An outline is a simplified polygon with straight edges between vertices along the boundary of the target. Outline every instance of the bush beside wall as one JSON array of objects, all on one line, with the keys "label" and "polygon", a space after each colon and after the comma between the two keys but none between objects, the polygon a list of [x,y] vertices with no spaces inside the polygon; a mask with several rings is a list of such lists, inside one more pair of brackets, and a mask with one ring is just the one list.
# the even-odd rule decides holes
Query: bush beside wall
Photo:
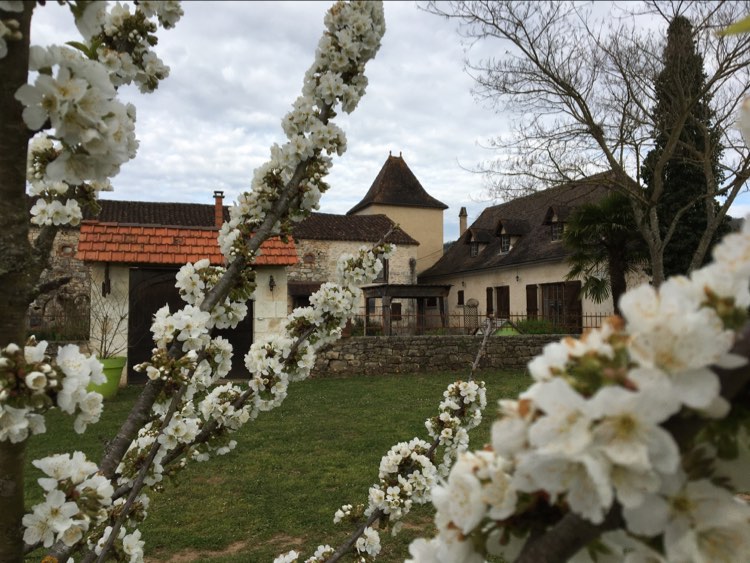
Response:
[{"label": "bush beside wall", "polygon": [[[475,358],[483,336],[377,336],[373,337],[353,337],[340,340],[319,354],[312,375],[314,377],[408,373],[432,371],[468,371]],[[545,344],[560,340],[561,335],[490,336],[486,351],[479,364],[480,369],[492,368],[497,369],[523,370],[528,362],[540,353]]]}]

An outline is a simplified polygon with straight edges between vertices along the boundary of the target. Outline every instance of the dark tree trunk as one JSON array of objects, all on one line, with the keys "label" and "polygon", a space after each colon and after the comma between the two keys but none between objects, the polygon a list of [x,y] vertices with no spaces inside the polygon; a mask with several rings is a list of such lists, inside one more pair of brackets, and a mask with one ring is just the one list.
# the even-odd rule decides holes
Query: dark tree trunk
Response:
[{"label": "dark tree trunk", "polygon": [[615,256],[610,256],[608,264],[609,272],[610,286],[613,303],[613,309],[615,314],[620,315],[619,304],[620,297],[626,292],[626,284],[625,265]]},{"label": "dark tree trunk", "polygon": [[[4,347],[12,342],[22,345],[25,339],[25,319],[28,301],[35,282],[32,253],[28,237],[28,216],[25,197],[26,171],[26,160],[29,132],[22,118],[22,106],[14,97],[15,92],[27,81],[29,49],[29,31],[34,2],[25,2],[23,13],[0,12],[0,18],[18,20],[23,37],[20,41],[8,40],[8,53],[0,62],[0,313],[0,346]],[[4,440],[0,445],[0,546],[0,561],[7,562],[23,561],[23,546],[21,522],[24,511],[23,479],[25,443],[13,444]]]}]

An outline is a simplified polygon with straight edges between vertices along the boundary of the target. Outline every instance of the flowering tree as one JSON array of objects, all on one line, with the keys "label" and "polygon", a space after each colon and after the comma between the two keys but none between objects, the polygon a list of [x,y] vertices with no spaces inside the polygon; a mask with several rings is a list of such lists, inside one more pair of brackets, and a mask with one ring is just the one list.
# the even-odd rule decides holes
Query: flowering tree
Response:
[{"label": "flowering tree", "polygon": [[[151,360],[141,366],[151,380],[98,465],[77,453],[52,456],[33,463],[49,476],[41,481],[47,498],[23,517],[22,471],[25,440],[31,434],[45,431],[43,413],[54,406],[76,416],[75,427],[79,432],[101,415],[101,396],[85,391],[89,382],[101,382],[101,364],[69,345],[61,348],[54,359],[47,356],[47,342],[26,341],[23,323],[26,309],[38,290],[33,284],[45,266],[58,227],[80,222],[82,205],[96,207],[96,192],[109,186],[109,180],[135,154],[134,109],[117,101],[117,86],[135,82],[144,92],[152,91],[169,72],[152,51],[157,23],[171,28],[183,12],[177,2],[139,2],[132,13],[128,7],[97,2],[68,2],[83,40],[66,47],[29,47],[29,32],[34,2],[4,1],[0,5],[0,74],[3,78],[0,174],[2,248],[6,250],[0,261],[3,315],[0,328],[0,488],[4,508],[0,517],[0,561],[21,560],[24,540],[30,549],[42,544],[60,559],[84,547],[84,560],[115,558],[133,560],[142,559],[142,543],[135,525],[145,517],[148,502],[141,489],[160,481],[164,471],[230,451],[234,445],[229,435],[245,422],[283,402],[288,383],[308,376],[316,350],[338,336],[360,297],[358,284],[374,279],[392,248],[383,244],[340,259],[338,283],[325,284],[307,307],[292,314],[280,335],[255,343],[245,360],[252,377],[245,389],[234,385],[212,386],[231,366],[231,344],[211,334],[214,328],[234,327],[244,317],[254,286],[253,261],[263,241],[273,235],[288,235],[291,225],[314,210],[327,186],[323,180],[333,155],[345,150],[345,133],[331,122],[338,108],[351,113],[365,89],[364,64],[377,53],[385,26],[380,3],[338,3],[326,14],[326,30],[305,80],[303,94],[282,122],[289,141],[271,149],[271,160],[255,172],[251,190],[241,196],[218,236],[227,267],[210,267],[206,260],[184,266],[176,280],[187,305],[174,313],[164,306],[156,315],[152,329],[155,346]],[[29,242],[25,191],[27,179],[37,200],[30,212],[41,232],[32,246]],[[37,73],[34,84],[26,84],[29,69]]]},{"label": "flowering tree", "polygon": [[[137,527],[148,511],[147,488],[183,466],[231,451],[234,430],[285,400],[289,384],[308,376],[317,350],[337,337],[361,295],[358,285],[373,280],[393,248],[383,243],[340,259],[336,283],[324,284],[308,306],[290,314],[280,334],[255,342],[244,360],[251,378],[245,385],[217,384],[231,366],[232,345],[211,331],[236,326],[254,289],[253,261],[266,237],[285,234],[317,205],[333,153],[343,153],[346,136],[331,122],[338,108],[352,112],[365,89],[364,64],[376,54],[384,28],[382,5],[370,2],[336,3],[325,18],[326,30],[304,82],[303,93],[283,122],[287,143],[272,147],[270,161],[255,172],[251,190],[241,195],[218,239],[227,267],[213,267],[205,259],[182,267],[175,282],[186,304],[180,310],[159,309],[153,323],[154,355],[140,367],[150,381],[98,464],[78,452],[50,456],[33,462],[47,476],[39,480],[46,499],[23,515],[23,448],[29,435],[44,431],[44,412],[53,406],[75,416],[74,428],[81,432],[100,417],[101,396],[86,391],[87,383],[101,381],[101,364],[66,345],[51,358],[46,343],[26,339],[23,320],[58,227],[80,221],[82,205],[96,206],[95,195],[135,152],[134,109],[116,101],[117,86],[133,82],[151,92],[168,71],[154,54],[156,22],[171,28],[182,12],[175,2],[139,2],[132,13],[126,6],[84,2],[68,3],[84,40],[69,47],[30,48],[28,38],[34,3],[0,0],[0,238],[4,252],[0,260],[0,436],[0,561],[20,561],[24,551],[44,546],[58,561],[80,552],[83,561],[142,560],[144,547]],[[750,304],[750,225],[715,248],[714,264],[654,289],[646,285],[627,294],[620,303],[625,321],[615,319],[580,340],[568,339],[550,346],[528,366],[537,382],[516,401],[503,401],[490,448],[467,454],[468,430],[478,424],[485,401],[482,382],[459,381],[447,388],[438,415],[425,423],[432,442],[416,439],[395,445],[381,461],[378,480],[369,490],[367,506],[343,505],[334,520],[357,519],[358,528],[341,548],[320,545],[305,563],[333,562],[352,549],[361,563],[377,557],[380,541],[375,522],[396,528],[414,503],[433,501],[439,535],[411,544],[412,561],[483,561],[486,554],[500,554],[523,561],[563,560],[571,556],[656,561],[737,561],[750,559],[749,508],[732,500],[733,490],[750,488],[730,460],[746,443],[735,441],[750,418],[740,403],[747,395],[750,334],[742,331]],[[37,198],[30,215],[41,231],[33,245],[28,242],[26,180]],[[277,558],[279,563],[299,561],[301,554],[292,551]],[[38,72],[32,85],[27,83],[28,69]]]},{"label": "flowering tree", "polygon": [[[94,359],[85,358],[74,347],[62,347],[53,366],[45,356],[46,342],[24,347],[26,307],[42,289],[35,284],[46,267],[57,230],[61,225],[79,223],[82,205],[95,206],[96,192],[109,186],[108,181],[135,153],[134,109],[117,101],[116,86],[135,81],[143,91],[152,91],[168,71],[150,49],[156,43],[154,19],[165,27],[172,27],[182,12],[176,3],[143,3],[134,15],[120,5],[108,13],[105,4],[81,2],[69,4],[85,42],[69,47],[29,47],[29,30],[35,2],[0,1],[0,124],[0,249],[0,303],[3,313],[0,323],[0,486],[3,508],[0,518],[0,559],[11,561],[20,559],[23,505],[22,472],[25,440],[30,433],[44,432],[43,412],[54,405],[76,416],[76,429],[82,432],[88,423],[96,421],[101,411],[101,396],[85,392],[88,381],[103,381],[100,364]],[[42,227],[33,245],[28,240],[28,211],[25,197],[27,178],[33,195],[40,196],[33,210],[34,222]],[[71,505],[51,490],[49,507],[70,517]],[[74,462],[77,478],[87,465]],[[29,69],[37,73],[33,84],[27,84]]]}]

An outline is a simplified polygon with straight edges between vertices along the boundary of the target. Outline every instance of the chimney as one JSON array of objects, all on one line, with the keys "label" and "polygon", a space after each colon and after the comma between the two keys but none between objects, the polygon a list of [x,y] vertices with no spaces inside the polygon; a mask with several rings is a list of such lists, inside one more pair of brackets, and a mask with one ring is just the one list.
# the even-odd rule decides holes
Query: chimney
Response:
[{"label": "chimney", "polygon": [[463,235],[467,229],[467,211],[465,207],[461,207],[459,214],[459,237]]},{"label": "chimney", "polygon": [[215,200],[215,225],[218,229],[222,226],[223,222],[223,202],[224,192],[220,190],[215,190],[213,195]]}]

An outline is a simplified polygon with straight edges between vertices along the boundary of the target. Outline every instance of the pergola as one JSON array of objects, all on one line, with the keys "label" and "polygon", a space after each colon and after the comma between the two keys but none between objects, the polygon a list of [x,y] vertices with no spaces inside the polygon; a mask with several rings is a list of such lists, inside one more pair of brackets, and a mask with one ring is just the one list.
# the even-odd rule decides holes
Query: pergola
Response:
[{"label": "pergola", "polygon": [[423,334],[425,327],[425,321],[426,299],[437,298],[442,327],[447,327],[447,297],[452,286],[446,285],[387,284],[368,285],[362,288],[365,299],[365,309],[366,313],[365,328],[369,322],[369,304],[371,299],[381,299],[383,311],[383,335],[391,336],[391,299],[415,299],[417,304],[417,334]]}]

